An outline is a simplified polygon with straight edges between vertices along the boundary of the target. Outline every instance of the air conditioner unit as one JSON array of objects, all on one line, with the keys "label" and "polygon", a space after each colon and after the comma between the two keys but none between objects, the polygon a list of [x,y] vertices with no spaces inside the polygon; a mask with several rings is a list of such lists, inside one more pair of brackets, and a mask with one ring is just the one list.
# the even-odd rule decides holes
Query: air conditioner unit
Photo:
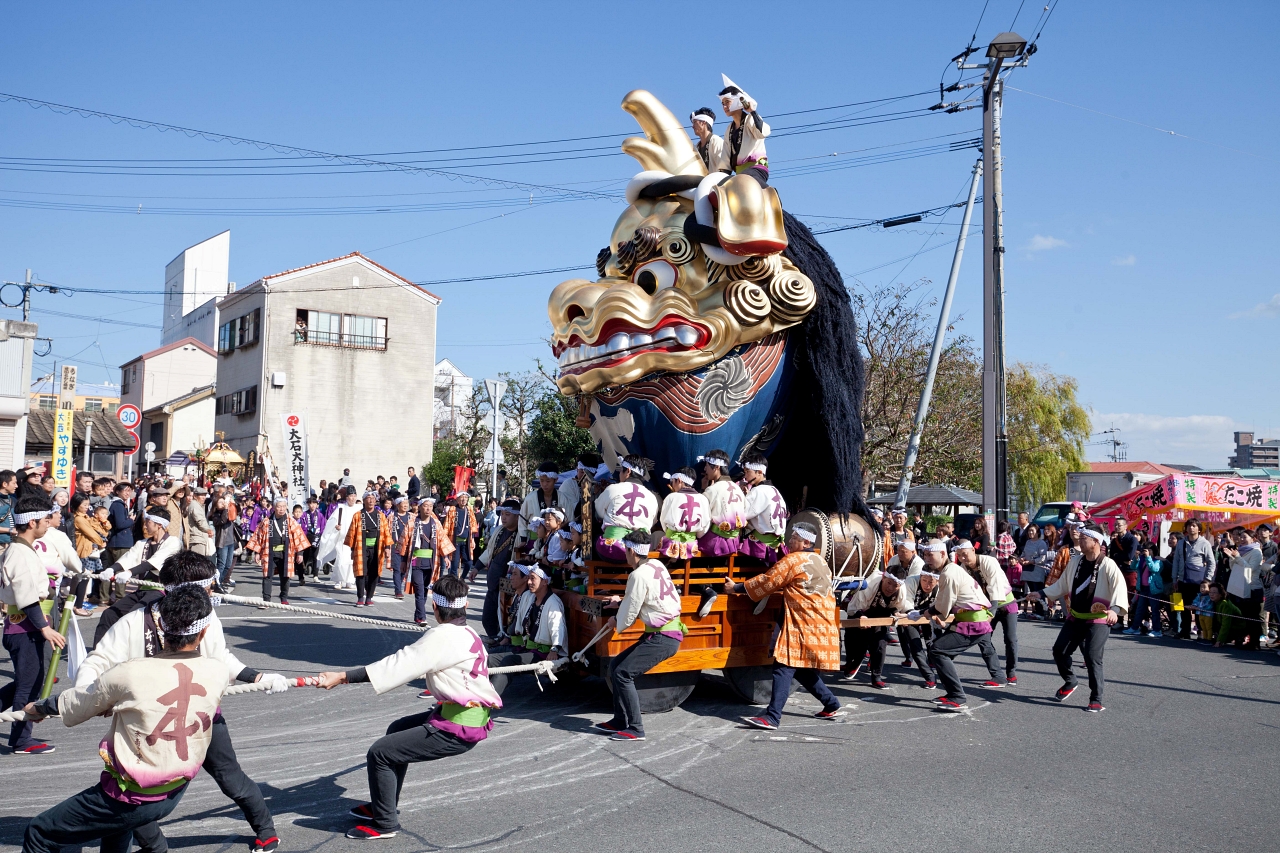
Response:
[{"label": "air conditioner unit", "polygon": [[271,373],[271,385],[275,388],[281,388],[285,387],[286,381],[286,372],[282,371],[276,371]]}]

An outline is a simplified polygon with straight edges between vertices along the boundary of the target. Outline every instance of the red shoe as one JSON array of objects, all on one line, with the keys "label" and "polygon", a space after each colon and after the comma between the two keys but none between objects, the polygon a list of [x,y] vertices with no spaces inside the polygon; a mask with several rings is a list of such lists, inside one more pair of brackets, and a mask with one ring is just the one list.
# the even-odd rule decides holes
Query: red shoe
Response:
[{"label": "red shoe", "polygon": [[924,688],[932,690],[937,688],[936,680],[927,680],[924,685]]},{"label": "red shoe", "polygon": [[259,839],[255,838],[250,847],[250,850],[256,853],[271,853],[279,848],[279,839],[275,835],[266,839]]},{"label": "red shoe", "polygon": [[825,720],[833,720],[847,715],[847,711],[842,708],[837,708],[832,710],[824,710],[816,713],[814,718]]},{"label": "red shoe", "polygon": [[755,717],[746,717],[742,719],[749,727],[766,730],[777,730],[778,726],[766,718],[757,716]]},{"label": "red shoe", "polygon": [[1054,697],[1057,701],[1062,702],[1066,701],[1077,689],[1077,685],[1065,685],[1055,693]]},{"label": "red shoe", "polygon": [[380,831],[373,827],[365,825],[358,825],[347,832],[346,837],[351,839],[364,840],[375,840],[396,837],[397,831]]},{"label": "red shoe", "polygon": [[53,745],[42,742],[36,742],[26,747],[13,750],[13,754],[35,755],[53,753],[56,749]]},{"label": "red shoe", "polygon": [[286,606],[289,606],[290,604],[289,600],[285,599],[281,599],[279,603]]},{"label": "red shoe", "polygon": [[418,694],[417,698],[422,699],[432,699],[433,695],[429,689],[425,689]]},{"label": "red shoe", "polygon": [[624,730],[613,732],[610,738],[611,741],[644,741],[646,737],[642,734],[638,734]]},{"label": "red shoe", "polygon": [[1018,682],[1018,679],[1016,675],[1011,674],[1007,676],[1006,685],[1010,687],[1017,686]]},{"label": "red shoe", "polygon": [[870,686],[874,689],[881,690],[888,689],[887,683],[879,677],[873,677]]},{"label": "red shoe", "polygon": [[990,679],[983,682],[983,687],[994,689],[1004,688],[1006,685],[1003,683]]},{"label": "red shoe", "polygon": [[1104,707],[1099,701],[1091,701],[1087,706],[1086,710],[1091,713],[1098,713],[1106,709]]},{"label": "red shoe", "polygon": [[610,720],[594,723],[592,727],[603,732],[613,733],[621,731],[626,727],[624,726],[619,726]]},{"label": "red shoe", "polygon": [[935,703],[938,710],[946,712],[955,713],[961,712],[967,709],[967,703],[963,701],[956,701],[944,696],[936,700]]}]

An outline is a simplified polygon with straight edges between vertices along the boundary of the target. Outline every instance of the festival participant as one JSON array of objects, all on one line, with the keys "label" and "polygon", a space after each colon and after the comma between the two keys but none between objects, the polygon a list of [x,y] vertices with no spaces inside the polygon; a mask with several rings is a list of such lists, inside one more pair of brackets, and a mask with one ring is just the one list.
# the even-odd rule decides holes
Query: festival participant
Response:
[{"label": "festival participant", "polygon": [[623,537],[627,564],[631,569],[623,596],[611,596],[607,602],[618,607],[618,613],[607,620],[604,626],[622,634],[639,619],[644,625],[644,636],[610,662],[614,712],[612,719],[594,724],[595,728],[611,734],[611,741],[643,741],[645,737],[639,699],[634,683],[636,678],[677,653],[687,629],[680,618],[681,598],[662,562],[649,558],[652,540],[649,531],[634,530]]},{"label": "festival participant", "polygon": [[724,140],[714,134],[715,114],[711,108],[703,107],[690,114],[691,126],[698,140],[695,144],[695,148],[703,162],[708,174],[715,172],[731,172],[724,150]]},{"label": "festival participant", "polygon": [[[398,496],[393,501],[394,512],[390,518],[393,539],[397,546],[402,542],[406,533],[413,522],[414,517],[409,510],[409,500],[403,496]],[[403,556],[400,547],[395,547],[392,553],[392,575],[394,595],[397,600],[403,600],[405,580],[409,574],[407,562]]]},{"label": "festival participant", "polygon": [[[936,674],[928,660],[925,646],[935,637],[932,624],[920,625],[903,625],[898,628],[901,645],[908,657],[918,668],[925,681],[924,689],[934,689],[936,685]],[[920,613],[926,612],[934,602],[938,590],[939,571],[929,566],[924,566],[917,575],[908,575],[904,582],[903,598],[911,612]],[[944,562],[946,553],[945,545],[931,546],[926,542],[920,545],[921,551],[928,547],[940,547],[939,553]]]},{"label": "festival participant", "polygon": [[[153,505],[142,514],[142,537],[110,566],[105,571],[114,582],[117,594],[126,599],[132,598],[133,593],[126,595],[124,591],[126,583],[132,578],[154,581],[160,567],[166,558],[181,550],[182,538],[172,536],[169,531],[169,512]],[[104,631],[110,627],[110,614],[117,609],[114,605],[100,620],[98,631]],[[126,604],[121,612],[128,612],[135,604]],[[108,622],[105,628],[101,622]]]},{"label": "festival participant", "polygon": [[557,491],[557,505],[566,512],[567,517],[571,522],[577,521],[581,524],[580,505],[585,508],[586,515],[590,517],[594,497],[597,493],[595,482],[595,475],[602,462],[600,455],[595,453],[583,453],[578,456],[573,476],[569,477],[560,484]]},{"label": "festival participant", "polygon": [[[157,576],[167,592],[152,592],[153,598],[115,622],[97,641],[76,674],[75,687],[84,690],[123,662],[158,656],[168,647],[157,617],[166,597],[176,591],[195,589],[205,595],[216,579],[216,569],[211,559],[190,551],[181,551],[165,560]],[[211,716],[212,739],[202,764],[223,793],[236,803],[255,832],[254,851],[273,851],[279,844],[271,814],[258,786],[240,767],[225,720],[220,712]],[[209,614],[208,629],[197,648],[201,657],[220,661],[226,668],[229,678],[244,683],[267,682],[269,694],[287,691],[288,683],[281,674],[260,672],[244,665],[227,646],[221,623],[215,611]],[[142,853],[160,853],[168,847],[159,827],[153,823],[135,831]]]},{"label": "festival participant", "polygon": [[556,487],[559,474],[558,467],[550,461],[543,461],[538,464],[536,471],[538,486],[526,495],[520,505],[518,536],[522,542],[529,538],[528,526],[531,521],[540,517],[542,510],[552,506],[558,506],[567,513],[574,511],[574,506],[565,507],[559,503],[560,497]]},{"label": "festival participant", "polygon": [[664,557],[674,560],[684,560],[698,556],[697,539],[706,532],[710,525],[710,508],[705,496],[694,489],[696,475],[692,467],[684,467],[673,473],[664,473],[663,477],[668,481],[670,492],[663,500],[659,516],[664,535],[659,550]]},{"label": "festival participant", "polygon": [[486,571],[486,593],[482,610],[482,624],[487,636],[492,639],[496,638],[501,630],[498,612],[501,579],[514,556],[518,540],[519,521],[521,517],[520,503],[513,498],[507,500],[499,507],[500,517],[500,527],[488,543],[486,549],[473,569],[470,580],[474,580],[480,566],[484,566]]},{"label": "festival participant", "polygon": [[351,839],[370,840],[394,837],[400,829],[396,809],[408,764],[455,756],[467,752],[487,736],[492,727],[490,712],[502,708],[502,700],[489,681],[484,645],[476,632],[466,625],[468,587],[460,578],[445,574],[432,588],[433,612],[438,624],[414,643],[370,665],[345,672],[321,672],[318,685],[328,690],[340,684],[370,682],[379,696],[418,678],[425,678],[429,692],[440,702],[430,711],[398,719],[388,727],[386,735],[369,748],[366,762],[371,802],[352,808],[352,814],[364,820],[345,834]]},{"label": "festival participant", "polygon": [[1075,692],[1079,683],[1072,667],[1072,655],[1078,647],[1083,651],[1090,687],[1089,712],[1098,713],[1105,709],[1102,702],[1105,685],[1103,665],[1104,648],[1111,629],[1129,608],[1125,577],[1113,560],[1106,556],[1107,536],[1098,525],[1091,523],[1080,529],[1080,553],[1072,555],[1068,567],[1057,580],[1046,587],[1041,595],[1048,601],[1062,599],[1069,611],[1053,649],[1053,656],[1064,683],[1053,698],[1062,703]]},{"label": "festival participant", "polygon": [[744,718],[750,727],[773,730],[780,726],[782,710],[788,700],[792,678],[823,704],[823,710],[814,715],[819,719],[829,720],[845,715],[840,703],[823,682],[820,673],[840,666],[839,615],[834,597],[831,572],[823,557],[813,551],[818,536],[817,529],[801,521],[793,526],[787,544],[789,553],[765,572],[738,584],[726,576],[723,590],[727,594],[746,593],[752,601],[759,601],[776,592],[783,596],[783,621],[775,637],[771,701],[763,715]]},{"label": "festival participant", "polygon": [[305,572],[312,578],[316,578],[319,570],[317,559],[318,544],[322,535],[326,519],[319,506],[319,499],[313,495],[308,498],[307,509],[303,512],[300,524],[310,544],[304,552],[303,567]]},{"label": "festival participant", "polygon": [[302,567],[303,553],[310,544],[300,524],[288,514],[287,500],[282,497],[275,500],[273,514],[260,524],[246,546],[262,569],[262,601],[271,602],[272,577],[278,574],[280,581],[280,603],[288,605],[289,583],[294,574],[294,566]]},{"label": "festival participant", "polygon": [[619,563],[629,560],[627,549],[623,542],[629,533],[636,532],[649,533],[658,517],[659,509],[658,499],[644,482],[652,468],[653,461],[637,455],[628,455],[622,459],[618,472],[618,481],[606,487],[595,500],[595,510],[601,521],[601,532],[596,543],[596,554],[601,559]]},{"label": "festival participant", "polygon": [[354,553],[346,542],[354,521],[361,513],[361,507],[352,489],[339,490],[339,502],[329,515],[318,547],[317,560],[321,565],[333,563],[334,590],[355,589],[355,577],[353,569]]},{"label": "festival participant", "polygon": [[[974,579],[962,568],[949,560],[945,551],[936,550],[942,543],[932,539],[924,556],[927,567],[939,574],[938,588],[932,604],[924,611],[910,611],[908,617],[913,619],[926,615],[939,629],[929,649],[927,662],[936,672],[947,694],[934,700],[939,711],[960,712],[967,709],[967,700],[954,663],[954,658],[976,644],[990,674],[988,685],[998,686],[998,658],[991,640],[991,603]],[[958,540],[955,547],[973,547],[967,540]]]},{"label": "festival participant", "polygon": [[558,507],[548,507],[542,511],[541,517],[545,536],[540,556],[541,563],[553,572],[563,570],[571,556],[572,548],[570,544],[572,537],[571,532],[564,528],[565,512]]},{"label": "festival participant", "polygon": [[496,641],[489,646],[490,653],[497,653],[509,651],[514,647],[522,645],[515,642],[514,637],[522,634],[523,627],[519,622],[520,607],[522,594],[528,589],[528,578],[527,565],[517,562],[510,562],[506,577],[512,590],[511,597],[505,612],[499,607],[499,629]]},{"label": "festival participant", "polygon": [[434,580],[440,532],[440,524],[432,512],[434,499],[428,496],[420,501],[417,508],[417,516],[404,528],[398,549],[403,562],[409,565],[409,578],[414,590],[415,602],[414,620],[416,624],[425,624],[427,615],[426,604],[427,589]]},{"label": "festival participant", "polygon": [[742,488],[745,494],[743,513],[747,520],[746,534],[740,541],[739,549],[742,554],[762,561],[770,566],[787,553],[783,542],[788,514],[787,506],[781,494],[766,477],[768,462],[764,455],[753,450],[743,455],[742,464],[744,471]]},{"label": "festival participant", "polygon": [[[0,707],[17,711],[38,698],[46,675],[45,649],[48,643],[59,649],[65,647],[65,638],[50,625],[49,620],[53,607],[46,569],[33,547],[51,525],[51,501],[40,493],[19,496],[13,505],[12,540],[0,561],[0,603],[4,604],[3,646],[9,653],[13,669],[13,681],[0,691]],[[32,737],[32,722],[12,722],[8,745],[14,754],[42,754],[54,752],[55,747]]]},{"label": "festival participant", "polygon": [[[852,594],[846,608],[849,617],[890,618],[896,620],[899,614],[907,611],[903,582],[905,571],[900,565],[888,571],[872,573],[861,587]],[[844,629],[846,661],[838,680],[852,680],[861,668],[864,657],[868,657],[871,686],[876,689],[888,689],[882,674],[886,650],[889,643],[890,625]]]},{"label": "festival participant", "polygon": [[212,610],[207,596],[195,590],[184,590],[166,598],[159,611],[157,625],[167,649],[159,656],[122,663],[94,683],[27,706],[27,713],[37,721],[59,713],[65,726],[72,727],[100,716],[111,716],[111,729],[98,750],[105,764],[99,783],[39,814],[27,827],[22,850],[32,853],[46,853],[100,841],[102,851],[128,851],[134,835],[172,812],[205,759],[213,738],[208,721],[215,716],[229,680],[226,664],[201,655],[199,649]]},{"label": "festival participant", "polygon": [[697,458],[703,465],[703,493],[709,504],[711,519],[709,530],[698,539],[698,549],[705,557],[721,557],[739,552],[741,532],[748,522],[744,513],[745,497],[736,482],[728,476],[729,456],[722,450],[712,450],[706,456]]},{"label": "festival participant", "polygon": [[732,120],[724,135],[724,156],[728,171],[737,174],[745,173],[751,175],[763,186],[767,186],[769,173],[768,159],[764,141],[771,132],[770,126],[758,115],[756,102],[738,87],[726,76],[722,74],[724,88],[719,92],[723,112]]},{"label": "festival participant", "polygon": [[886,549],[886,554],[896,553],[897,546],[904,541],[915,541],[915,536],[908,526],[908,515],[904,509],[895,507],[890,512],[890,524],[887,533],[890,547]]},{"label": "festival participant", "polygon": [[381,571],[388,566],[393,544],[390,526],[386,517],[377,509],[377,494],[366,490],[361,511],[351,524],[346,537],[346,545],[351,549],[357,598],[356,606],[372,606]]},{"label": "festival participant", "polygon": [[[460,578],[468,577],[473,571],[473,550],[479,530],[479,523],[468,493],[462,492],[454,496],[453,504],[448,507],[443,522],[443,538],[452,545],[450,552],[452,556],[447,559],[447,572]],[[441,572],[446,572],[446,566],[442,565]]]},{"label": "festival participant", "polygon": [[[518,596],[518,605],[510,639],[513,650],[500,658],[490,657],[489,664],[492,668],[530,664],[542,660],[554,661],[568,655],[568,626],[563,603],[560,597],[551,591],[549,575],[539,565],[515,563],[515,567],[524,577],[527,588]],[[498,674],[490,680],[499,694],[505,691],[508,681],[507,674]]]},{"label": "festival participant", "polygon": [[[962,540],[957,546],[953,556],[954,561],[969,572],[992,604],[992,617],[990,621],[993,635],[996,627],[1002,626],[1004,633],[1006,683],[1002,686],[1016,686],[1018,682],[1016,671],[1018,660],[1017,626],[1018,606],[1010,582],[996,558],[977,554],[971,543]],[[1000,687],[1000,683],[987,683],[986,687]]]}]

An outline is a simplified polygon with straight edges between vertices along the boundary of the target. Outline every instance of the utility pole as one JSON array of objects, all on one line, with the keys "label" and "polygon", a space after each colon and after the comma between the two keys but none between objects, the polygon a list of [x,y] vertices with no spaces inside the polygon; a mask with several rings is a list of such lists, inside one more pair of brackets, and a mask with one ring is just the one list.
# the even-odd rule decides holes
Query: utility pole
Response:
[{"label": "utility pole", "polygon": [[959,233],[930,356],[929,364],[905,458],[893,509],[905,509],[909,489],[912,481],[914,465],[918,454],[922,431],[927,417],[935,378],[949,322],[949,315],[968,233],[979,180],[983,172],[983,160],[979,159],[974,165],[971,185]]},{"label": "utility pole", "polygon": [[[0,282],[0,305],[10,308],[16,308],[21,307],[24,322],[29,322],[31,303],[30,295],[33,290],[55,294],[59,293],[59,288],[54,285],[41,285],[32,283],[32,273],[31,269],[26,269],[24,282],[14,282],[8,281]],[[18,287],[21,292],[21,300],[12,304],[6,302],[4,296],[4,289],[9,286]],[[71,296],[70,292],[64,295]]]},{"label": "utility pole", "polygon": [[1004,316],[1004,247],[1002,229],[1002,169],[1000,124],[1002,92],[1000,73],[1007,59],[1015,60],[1010,67],[1025,66],[1026,40],[1012,31],[997,35],[988,46],[986,64],[967,64],[961,59],[956,63],[960,69],[983,69],[982,94],[983,124],[983,373],[983,432],[982,449],[983,471],[983,514],[1005,521],[1008,516],[1007,427]]},{"label": "utility pole", "polygon": [[22,310],[24,323],[29,321],[30,307],[30,300],[31,280],[32,274],[30,269],[25,269],[25,284],[23,288]]}]

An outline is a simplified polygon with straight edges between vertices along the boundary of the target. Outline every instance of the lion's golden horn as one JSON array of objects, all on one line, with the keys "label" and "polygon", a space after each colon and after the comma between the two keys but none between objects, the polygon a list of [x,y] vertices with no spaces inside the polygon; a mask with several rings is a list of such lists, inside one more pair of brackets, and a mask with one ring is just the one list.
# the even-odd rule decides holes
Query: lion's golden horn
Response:
[{"label": "lion's golden horn", "polygon": [[673,175],[706,175],[706,168],[691,144],[687,131],[671,112],[650,92],[638,89],[627,93],[622,102],[622,108],[634,116],[647,138],[626,138],[621,147],[623,152],[635,158],[645,170],[665,171]]}]

